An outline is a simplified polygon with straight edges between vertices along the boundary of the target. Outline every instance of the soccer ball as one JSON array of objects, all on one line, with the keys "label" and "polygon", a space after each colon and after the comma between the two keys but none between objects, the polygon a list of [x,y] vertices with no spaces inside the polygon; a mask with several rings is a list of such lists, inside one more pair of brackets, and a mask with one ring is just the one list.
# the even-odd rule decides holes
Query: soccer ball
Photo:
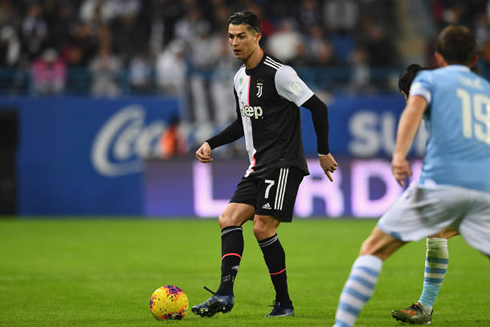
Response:
[{"label": "soccer ball", "polygon": [[186,315],[189,308],[189,303],[187,295],[185,294],[183,290],[175,286],[169,285],[165,285],[155,290],[152,295],[150,301],[150,311],[157,320],[182,320]]}]

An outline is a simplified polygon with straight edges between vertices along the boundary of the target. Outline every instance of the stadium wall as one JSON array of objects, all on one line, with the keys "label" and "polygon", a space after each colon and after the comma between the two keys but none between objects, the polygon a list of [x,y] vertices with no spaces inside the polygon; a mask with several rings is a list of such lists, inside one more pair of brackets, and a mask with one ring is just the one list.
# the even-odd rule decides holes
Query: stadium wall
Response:
[{"label": "stadium wall", "polygon": [[[163,217],[181,215],[217,216],[246,167],[246,159],[239,161],[216,160],[213,165],[198,165],[192,159],[159,161],[145,159],[157,157],[160,135],[179,113],[179,101],[173,98],[137,97],[110,99],[97,99],[81,97],[20,98],[0,98],[0,109],[18,110],[19,134],[16,160],[17,188],[17,214],[23,216],[44,215],[143,215]],[[306,179],[299,194],[296,214],[300,216],[319,215],[337,216],[350,215],[361,217],[376,215],[385,210],[386,204],[400,192],[389,175],[389,157],[393,148],[396,123],[404,104],[400,96],[350,97],[337,96],[329,105],[330,115],[330,140],[332,152],[340,160],[341,170],[336,173],[336,182],[331,185],[325,182],[315,159],[309,161],[311,176]],[[316,157],[316,138],[308,111],[302,108],[305,151],[311,157]],[[415,157],[422,154],[425,140],[421,132],[411,152]]]}]

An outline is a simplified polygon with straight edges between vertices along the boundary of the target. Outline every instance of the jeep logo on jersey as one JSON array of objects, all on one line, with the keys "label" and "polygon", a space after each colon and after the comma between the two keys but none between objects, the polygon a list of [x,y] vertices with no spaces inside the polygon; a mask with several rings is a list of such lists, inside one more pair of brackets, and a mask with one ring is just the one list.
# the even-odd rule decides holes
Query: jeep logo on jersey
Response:
[{"label": "jeep logo on jersey", "polygon": [[258,119],[262,117],[263,115],[263,111],[261,107],[259,106],[245,106],[241,109],[241,113],[243,117],[253,117],[256,119]]},{"label": "jeep logo on jersey", "polygon": [[257,82],[257,92],[256,96],[260,98],[262,94],[263,88],[263,82]]}]

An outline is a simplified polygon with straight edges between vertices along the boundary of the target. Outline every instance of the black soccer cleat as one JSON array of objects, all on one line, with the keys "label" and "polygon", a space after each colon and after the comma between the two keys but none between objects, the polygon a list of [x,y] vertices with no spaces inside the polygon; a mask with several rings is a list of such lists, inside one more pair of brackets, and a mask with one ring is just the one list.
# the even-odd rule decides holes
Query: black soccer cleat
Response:
[{"label": "black soccer cleat", "polygon": [[392,310],[391,314],[393,318],[404,323],[407,323],[417,325],[427,325],[431,324],[433,310],[430,314],[426,312],[421,308],[422,304],[418,302],[405,309],[399,310]]},{"label": "black soccer cleat", "polygon": [[273,308],[271,312],[264,317],[268,318],[281,317],[285,317],[294,316],[294,308],[292,304],[288,305],[283,305],[279,302],[275,300],[274,300],[273,304]]},{"label": "black soccer cleat", "polygon": [[231,311],[234,305],[234,295],[220,295],[216,294],[205,287],[205,289],[211,292],[213,296],[204,302],[200,304],[193,306],[191,310],[193,313],[202,317],[210,317],[214,316],[218,312],[226,313]]}]

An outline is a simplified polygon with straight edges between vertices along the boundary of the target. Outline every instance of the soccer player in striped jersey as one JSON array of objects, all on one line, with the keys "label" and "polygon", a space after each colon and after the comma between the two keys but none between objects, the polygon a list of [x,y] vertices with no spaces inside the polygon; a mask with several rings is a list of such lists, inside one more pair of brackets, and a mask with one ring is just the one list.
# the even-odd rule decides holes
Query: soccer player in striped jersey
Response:
[{"label": "soccer player in striped jersey", "polygon": [[[426,239],[426,256],[425,263],[424,280],[422,293],[418,301],[406,309],[396,310],[392,310],[392,317],[402,322],[421,325],[430,324],[432,317],[432,308],[437,298],[447,270],[449,258],[447,240],[459,233],[452,228],[448,227],[442,231]],[[399,81],[399,88],[400,92],[405,98],[408,101],[410,87],[418,72],[427,69],[417,64],[413,64],[408,66],[400,76]]]},{"label": "soccer player in striped jersey", "polygon": [[[475,38],[467,27],[452,25],[445,28],[437,37],[435,58],[440,68],[418,73],[411,86],[408,102],[400,118],[392,162],[392,173],[401,186],[412,173],[406,155],[421,122],[425,117],[428,136],[422,171],[419,181],[410,185],[381,218],[371,234],[361,247],[360,255],[354,263],[348,279],[341,294],[335,318],[335,327],[352,327],[365,304],[371,298],[384,261],[405,243],[418,240],[435,234],[449,227],[459,232],[468,244],[490,257],[490,110],[490,82],[470,71],[477,59]],[[437,280],[440,273],[444,273],[446,260],[428,258],[430,262],[437,265],[427,267],[425,271]]]},{"label": "soccer player in striped jersey", "polygon": [[221,230],[221,282],[217,291],[206,301],[193,307],[191,311],[200,316],[212,316],[219,312],[228,313],[234,306],[234,283],[242,256],[244,244],[242,232],[242,225],[249,220],[253,220],[253,231],[263,254],[276,293],[272,311],[266,317],[294,316],[294,308],[288,292],[285,253],[276,232],[281,222],[291,222],[298,188],[304,176],[309,174],[303,150],[299,107],[303,106],[311,111],[317,139],[317,147],[320,164],[328,178],[332,181],[332,173],[337,169],[337,164],[329,149],[328,136],[328,113],[326,105],[318,98],[298,76],[294,69],[264,52],[259,44],[261,38],[260,21],[254,13],[246,11],[231,15],[228,22],[228,37],[234,55],[243,62],[234,79],[237,119],[219,134],[206,141],[196,152],[196,158],[204,164],[212,161],[211,150],[222,145],[230,143],[244,136],[250,164],[229,203],[219,218],[219,223]]}]

